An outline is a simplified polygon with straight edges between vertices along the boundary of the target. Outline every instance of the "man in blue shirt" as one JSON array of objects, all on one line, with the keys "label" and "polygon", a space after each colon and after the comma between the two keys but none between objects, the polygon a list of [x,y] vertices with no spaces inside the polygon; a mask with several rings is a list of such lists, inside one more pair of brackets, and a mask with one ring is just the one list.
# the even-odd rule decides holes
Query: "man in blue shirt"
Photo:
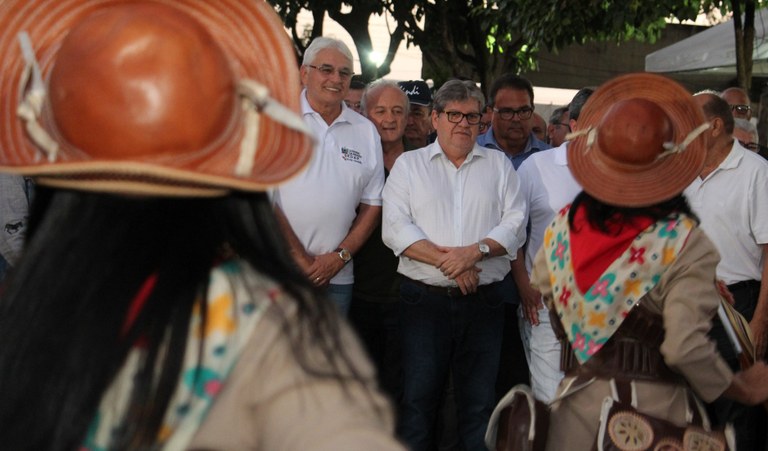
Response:
[{"label": "man in blue shirt", "polygon": [[491,128],[488,132],[478,137],[477,141],[479,145],[503,151],[511,160],[515,169],[532,153],[551,148],[548,144],[538,139],[531,131],[533,123],[534,101],[533,87],[527,79],[507,72],[495,80],[489,94],[490,104],[493,109]]},{"label": "man in blue shirt", "polygon": [[[551,146],[537,138],[532,131],[534,116],[534,96],[532,84],[526,79],[508,72],[495,80],[489,93],[489,104],[492,108],[491,129],[487,132],[479,136],[476,142],[482,146],[503,151],[517,169],[523,161],[533,153],[551,148]],[[505,297],[504,326],[501,357],[496,385],[497,398],[503,397],[512,386],[522,383],[530,384],[529,371],[521,338],[518,319],[518,308],[520,301],[518,290],[510,273],[503,281]]]}]

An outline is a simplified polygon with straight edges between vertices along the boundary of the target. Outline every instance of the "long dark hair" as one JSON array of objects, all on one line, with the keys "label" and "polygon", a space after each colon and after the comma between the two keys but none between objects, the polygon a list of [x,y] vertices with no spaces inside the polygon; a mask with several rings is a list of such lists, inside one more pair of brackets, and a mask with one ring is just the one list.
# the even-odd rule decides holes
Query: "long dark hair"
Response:
[{"label": "long dark hair", "polygon": [[675,214],[684,214],[698,223],[699,219],[693,212],[683,194],[679,194],[672,198],[647,207],[624,207],[607,204],[598,200],[583,190],[576,197],[572,203],[568,218],[570,227],[574,228],[574,217],[576,212],[580,207],[584,208],[587,220],[592,227],[607,234],[618,234],[625,223],[629,223],[638,218],[650,218],[655,222]]},{"label": "long dark hair", "polygon": [[[122,447],[145,448],[154,442],[180,372],[194,300],[205,297],[209,271],[216,260],[221,258],[223,246],[281,284],[298,306],[297,330],[288,330],[297,360],[309,371],[313,371],[302,354],[301,341],[310,335],[335,369],[352,366],[344,353],[339,355],[338,323],[329,302],[318,302],[306,280],[291,260],[265,194],[236,193],[223,198],[134,198],[37,187],[24,255],[10,276],[0,298],[0,441],[6,449],[69,450],[80,447],[102,397],[138,337],[146,343],[147,355],[133,392],[129,417],[119,442]],[[145,305],[127,332],[123,331],[129,307],[143,283],[154,274],[158,280]],[[340,370],[325,376],[342,378]],[[159,352],[166,345],[168,353]]]}]

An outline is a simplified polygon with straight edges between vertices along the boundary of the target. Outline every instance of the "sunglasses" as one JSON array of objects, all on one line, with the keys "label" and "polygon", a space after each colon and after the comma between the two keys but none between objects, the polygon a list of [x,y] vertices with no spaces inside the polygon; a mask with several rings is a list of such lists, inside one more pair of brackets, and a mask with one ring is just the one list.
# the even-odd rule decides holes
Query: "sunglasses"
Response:
[{"label": "sunglasses", "polygon": [[737,104],[735,105],[730,105],[733,113],[745,115],[749,113],[751,111],[751,107],[749,105]]}]

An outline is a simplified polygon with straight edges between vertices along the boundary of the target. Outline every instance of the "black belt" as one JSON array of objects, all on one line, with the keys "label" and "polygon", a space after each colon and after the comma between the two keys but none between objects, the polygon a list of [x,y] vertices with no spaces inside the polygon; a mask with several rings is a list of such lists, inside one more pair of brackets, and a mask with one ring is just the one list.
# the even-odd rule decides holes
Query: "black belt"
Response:
[{"label": "black belt", "polygon": [[727,288],[732,292],[745,289],[753,288],[759,290],[761,282],[754,280],[746,280],[744,281],[737,282],[733,284],[727,285]]},{"label": "black belt", "polygon": [[[463,294],[458,286],[454,287],[447,287],[435,286],[427,284],[426,283],[408,278],[405,279],[430,293],[451,297],[457,297],[468,296]],[[478,286],[478,290],[490,288],[502,282],[494,282],[489,284]],[[468,295],[473,295],[477,293],[472,293]]]}]

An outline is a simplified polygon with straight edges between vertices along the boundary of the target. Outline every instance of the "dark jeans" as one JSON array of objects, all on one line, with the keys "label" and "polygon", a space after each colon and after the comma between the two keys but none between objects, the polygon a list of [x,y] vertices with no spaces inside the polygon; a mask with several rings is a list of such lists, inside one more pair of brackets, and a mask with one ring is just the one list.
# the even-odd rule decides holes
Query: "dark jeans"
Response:
[{"label": "dark jeans", "polygon": [[[765,429],[766,413],[762,405],[753,407],[741,404],[724,397],[720,397],[706,406],[713,425],[722,425],[729,422],[733,424],[735,432],[738,450],[764,450],[766,446],[766,434]],[[761,282],[753,281],[747,281],[728,286],[735,299],[734,308],[745,317],[748,321],[752,319],[757,302]],[[737,355],[719,319],[715,317],[709,336],[716,341],[718,350],[732,369],[737,372],[740,368]]]},{"label": "dark jeans", "polygon": [[452,296],[432,292],[419,283],[406,279],[401,285],[401,318],[403,353],[404,391],[400,409],[399,434],[412,451],[429,451],[435,448],[434,430],[441,398],[450,372],[453,377],[459,435],[466,451],[486,450],[483,440],[490,415],[495,405],[495,387],[504,321],[501,284],[482,285],[475,294],[467,296]]},{"label": "dark jeans", "polygon": [[398,405],[402,392],[402,367],[400,334],[399,302],[387,303],[366,301],[359,298],[353,298],[349,313],[349,319],[362,341],[369,356],[376,368],[380,387],[391,399],[394,406]]}]

